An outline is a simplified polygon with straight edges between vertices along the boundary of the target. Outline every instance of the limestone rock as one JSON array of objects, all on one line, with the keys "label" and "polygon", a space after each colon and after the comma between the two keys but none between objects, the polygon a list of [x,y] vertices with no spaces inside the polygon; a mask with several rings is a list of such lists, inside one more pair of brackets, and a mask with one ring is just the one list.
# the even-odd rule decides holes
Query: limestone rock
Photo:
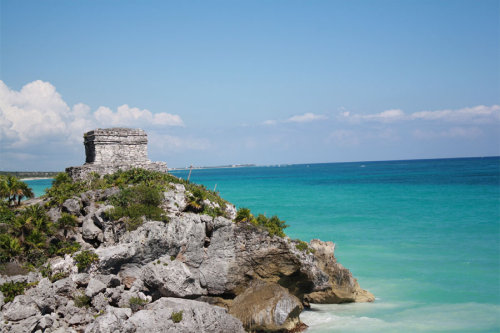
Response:
[{"label": "limestone rock", "polygon": [[81,215],[80,211],[81,207],[81,200],[78,198],[70,198],[65,201],[62,206],[62,211],[73,215],[77,216]]},{"label": "limestone rock", "polygon": [[278,284],[255,280],[244,292],[236,297],[231,306],[229,313],[242,321],[245,327],[250,330],[281,331],[294,329],[300,324],[299,315],[303,309],[303,307],[299,299],[288,292],[288,290],[278,285]]},{"label": "limestone rock", "polygon": [[96,226],[92,217],[86,217],[83,222],[82,227],[82,235],[84,240],[91,241],[95,241],[102,242],[104,238],[103,233],[103,232],[100,228]]},{"label": "limestone rock", "polygon": [[104,314],[96,318],[94,322],[86,328],[85,333],[101,333],[122,332],[122,329],[126,320],[131,316],[132,312],[130,308],[119,308],[108,306],[106,309]]},{"label": "limestone rock", "polygon": [[40,310],[35,302],[30,296],[24,295],[20,295],[15,297],[13,301],[5,305],[2,310],[5,319],[11,321],[19,321],[31,317],[33,317],[40,314]]},{"label": "limestone rock", "polygon": [[161,296],[174,297],[186,297],[193,298],[207,293],[205,289],[201,288],[199,280],[193,272],[191,272],[188,266],[178,260],[175,260],[171,262],[162,261],[158,260],[148,264],[144,267],[142,278],[146,286],[153,290],[157,291]]},{"label": "limestone rock", "polygon": [[187,205],[185,194],[185,189],[184,185],[171,183],[170,186],[172,186],[174,190],[164,191],[164,199],[162,203],[161,207],[168,212],[175,213],[184,211]]},{"label": "limestone rock", "polygon": [[[232,333],[243,333],[244,329],[240,321],[228,314],[226,309],[200,302],[191,300],[174,298],[162,298],[152,303],[147,305],[145,309],[137,312],[131,316],[124,326],[124,332],[183,332]],[[182,312],[182,319],[179,323],[174,323],[171,318],[173,312]]]},{"label": "limestone rock", "polygon": [[95,278],[91,278],[85,291],[85,295],[92,298],[93,297],[99,293],[105,291],[106,289],[106,284]]},{"label": "limestone rock", "polygon": [[324,242],[317,239],[312,239],[310,245],[315,251],[314,255],[320,268],[329,275],[329,280],[330,288],[320,291],[316,291],[306,295],[305,300],[312,303],[322,303],[329,304],[334,303],[357,302],[372,302],[376,298],[369,292],[362,289],[350,271],[337,262],[334,256],[334,251],[335,245],[331,242]]}]

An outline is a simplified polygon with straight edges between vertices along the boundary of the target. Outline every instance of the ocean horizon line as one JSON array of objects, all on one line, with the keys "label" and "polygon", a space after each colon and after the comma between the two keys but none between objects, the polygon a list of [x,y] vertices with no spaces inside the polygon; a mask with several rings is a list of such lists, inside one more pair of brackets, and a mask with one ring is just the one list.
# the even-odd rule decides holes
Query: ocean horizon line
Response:
[{"label": "ocean horizon line", "polygon": [[[500,158],[500,155],[491,155],[489,156],[474,156],[452,157],[421,158],[404,159],[374,160],[345,161],[327,162],[314,162],[292,163],[288,163],[258,164],[247,163],[243,164],[237,164],[214,166],[193,166],[192,168],[197,170],[204,169],[242,168],[261,167],[293,166],[308,165],[337,164],[360,163],[400,162],[411,161],[449,160],[468,159],[489,159]],[[0,175],[3,175],[11,173],[51,173],[64,172],[62,171],[42,171],[38,170],[34,171],[18,170],[13,171],[11,170],[0,170]],[[189,167],[173,167],[167,169],[170,171],[178,171],[189,170]],[[37,179],[44,178],[52,178],[50,177],[33,177],[29,176],[29,178],[33,178]]]}]

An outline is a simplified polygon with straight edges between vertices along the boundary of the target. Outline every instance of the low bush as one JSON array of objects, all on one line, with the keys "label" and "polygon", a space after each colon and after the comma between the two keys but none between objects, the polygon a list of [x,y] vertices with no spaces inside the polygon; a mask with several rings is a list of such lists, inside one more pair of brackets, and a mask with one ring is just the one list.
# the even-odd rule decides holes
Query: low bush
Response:
[{"label": "low bush", "polygon": [[260,214],[256,217],[251,213],[250,209],[246,208],[240,208],[237,212],[235,220],[236,223],[248,222],[267,231],[270,236],[275,236],[283,237],[285,236],[284,229],[288,227],[284,221],[280,220],[277,216],[273,216],[269,218],[262,214]]},{"label": "low bush", "polygon": [[148,301],[146,300],[144,300],[138,297],[132,297],[129,299],[129,303],[130,307],[134,312],[139,310],[143,308],[144,305],[148,303]]},{"label": "low bush", "polygon": [[4,302],[6,303],[10,302],[18,295],[24,294],[24,292],[28,285],[26,282],[8,282],[1,285],[0,288],[4,296]]},{"label": "low bush", "polygon": [[[218,194],[205,188],[203,185],[198,185],[190,183],[185,183],[184,186],[188,192],[187,199],[187,205],[185,210],[188,211],[205,214],[213,217],[222,216],[226,216],[224,211],[227,205],[227,202],[218,196]],[[215,207],[211,207],[205,203],[205,199],[215,204]]]},{"label": "low bush", "polygon": [[74,256],[74,260],[76,261],[77,267],[79,272],[82,272],[86,270],[94,263],[98,262],[99,258],[97,254],[92,251],[86,250],[79,253]]},{"label": "low bush", "polygon": [[82,293],[78,294],[75,294],[73,298],[75,306],[78,307],[82,308],[83,307],[89,307],[91,302],[91,298]]},{"label": "low bush", "polygon": [[172,312],[171,318],[174,323],[178,323],[182,321],[183,317],[183,311],[178,311],[180,312]]},{"label": "low bush", "polygon": [[295,244],[295,247],[300,251],[310,253],[314,253],[315,251],[315,250],[309,247],[308,243],[298,239],[294,240],[298,243]]},{"label": "low bush", "polygon": [[54,274],[49,277],[49,280],[53,283],[64,278],[68,277],[69,275],[68,273],[60,272],[55,274]]},{"label": "low bush", "polygon": [[158,207],[161,203],[162,199],[162,193],[160,189],[154,186],[149,186],[145,184],[141,184],[123,189],[117,194],[110,198],[110,203],[116,207],[106,212],[107,217],[111,220],[117,220],[124,217],[127,230],[134,230],[142,224],[142,217],[159,221],[168,222],[168,218],[162,209]]},{"label": "low bush", "polygon": [[62,213],[61,219],[60,217],[57,222],[57,227],[60,229],[67,230],[75,227],[78,225],[78,221],[76,216],[66,213]]}]

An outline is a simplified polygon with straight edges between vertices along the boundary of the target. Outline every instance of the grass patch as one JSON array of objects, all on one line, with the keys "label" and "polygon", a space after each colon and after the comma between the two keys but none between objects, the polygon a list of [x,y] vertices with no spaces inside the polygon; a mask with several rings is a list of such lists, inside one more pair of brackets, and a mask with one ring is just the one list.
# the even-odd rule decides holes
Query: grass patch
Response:
[{"label": "grass patch", "polygon": [[16,296],[24,294],[25,289],[29,286],[26,282],[8,282],[1,285],[0,288],[4,296],[4,302],[7,303],[13,301],[13,300]]},{"label": "grass patch", "polygon": [[97,254],[92,251],[86,250],[79,253],[74,256],[74,260],[76,261],[77,267],[79,272],[82,272],[86,270],[94,263],[98,262],[99,258]]},{"label": "grass patch", "polygon": [[141,310],[144,306],[144,305],[148,303],[148,301],[146,300],[144,300],[138,297],[131,297],[129,300],[129,305],[132,310],[133,311],[135,312]]},{"label": "grass patch", "polygon": [[267,231],[271,237],[274,236],[285,237],[284,229],[288,227],[284,221],[280,220],[277,216],[273,216],[269,218],[262,214],[260,214],[256,217],[251,213],[250,209],[246,208],[240,208],[237,212],[235,220],[236,223],[248,222]]},{"label": "grass patch", "polygon": [[315,253],[315,250],[309,247],[308,243],[298,239],[297,239],[293,241],[295,241],[297,242],[295,245],[296,248],[300,251],[310,253]]},{"label": "grass patch", "polygon": [[84,307],[88,308],[89,307],[91,302],[91,298],[82,293],[80,294],[75,294],[73,298],[75,306],[78,307],[82,308]]},{"label": "grass patch", "polygon": [[110,220],[117,220],[121,218],[125,218],[124,220],[127,230],[136,230],[142,223],[142,218],[144,217],[153,220],[168,222],[169,220],[164,211],[157,206],[161,205],[163,193],[161,189],[155,186],[151,186],[146,184],[140,184],[135,186],[124,188],[117,194],[110,198],[110,203],[115,207],[105,213]]},{"label": "grass patch", "polygon": [[183,317],[183,311],[178,311],[180,312],[172,312],[171,318],[174,323],[178,323],[182,321]]}]

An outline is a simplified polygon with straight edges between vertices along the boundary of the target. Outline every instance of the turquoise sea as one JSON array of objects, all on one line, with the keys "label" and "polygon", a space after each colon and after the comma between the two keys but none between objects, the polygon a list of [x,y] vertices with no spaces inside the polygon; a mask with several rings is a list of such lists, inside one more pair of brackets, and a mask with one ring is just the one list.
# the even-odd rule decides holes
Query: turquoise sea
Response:
[{"label": "turquoise sea", "polygon": [[[375,303],[332,305],[317,305],[300,316],[310,326],[308,332],[500,332],[500,157],[476,158],[294,165],[239,168],[192,170],[191,180],[213,189],[216,184],[221,196],[241,207],[248,207],[255,213],[276,214],[290,226],[286,231],[290,237],[306,240],[317,238],[336,242],[336,259],[353,272],[362,287],[372,292],[376,297]],[[28,181],[38,191],[51,182],[40,181]],[[173,171],[177,175],[186,179],[188,171]]]}]

